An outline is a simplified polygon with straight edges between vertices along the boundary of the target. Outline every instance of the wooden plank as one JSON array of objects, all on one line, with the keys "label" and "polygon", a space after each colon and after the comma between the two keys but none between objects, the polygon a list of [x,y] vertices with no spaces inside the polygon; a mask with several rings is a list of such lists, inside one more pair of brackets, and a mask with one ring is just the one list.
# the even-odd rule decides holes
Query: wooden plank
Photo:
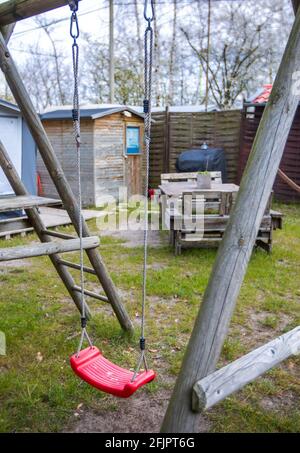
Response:
[{"label": "wooden plank", "polygon": [[[0,249],[0,262],[5,261],[10,261],[20,259],[43,256],[76,251],[80,249],[80,242],[79,238],[74,240],[67,240],[59,242],[53,242],[43,243],[32,245],[27,246],[9,247],[4,249]],[[98,237],[88,237],[83,239],[82,245],[85,250],[98,247],[100,242]]]},{"label": "wooden plank", "polygon": [[292,0],[292,4],[294,9],[295,14],[296,14],[300,5],[300,0]]},{"label": "wooden plank", "polygon": [[18,196],[0,197],[0,212],[5,212],[28,209],[41,206],[46,206],[61,205],[62,201],[49,198],[45,198],[31,195],[27,195],[25,196]]},{"label": "wooden plank", "polygon": [[198,416],[192,411],[191,396],[193,386],[197,381],[214,372],[226,337],[232,316],[265,210],[282,157],[291,126],[300,100],[300,95],[294,91],[293,74],[300,70],[300,10],[299,8],[280,66],[269,101],[265,110],[254,144],[250,159],[243,177],[235,206],[229,220],[223,241],[221,243],[211,275],[192,333],[166,414],[162,427],[162,432],[171,433],[197,432]]},{"label": "wooden plank", "polygon": [[1,26],[10,24],[33,16],[44,13],[51,10],[65,6],[69,4],[68,0],[10,0],[0,4],[0,24]]},{"label": "wooden plank", "polygon": [[[0,32],[0,66],[4,74],[11,91],[20,109],[40,152],[46,167],[51,175],[57,191],[67,210],[78,235],[80,228],[79,223],[80,215],[79,206],[60,164],[49,139],[44,129],[41,121],[27,92],[21,77],[11,55],[3,37]],[[133,332],[134,328],[126,310],[120,298],[116,288],[107,270],[104,262],[98,250],[94,249],[88,249],[87,254],[91,263],[97,274],[98,279],[104,290],[110,302],[118,320],[124,331]],[[82,225],[83,236],[89,237],[90,233],[87,225],[83,218]]]},{"label": "wooden plank", "polygon": [[199,412],[210,408],[232,394],[243,388],[243,387],[282,362],[292,355],[300,353],[300,325],[293,330],[262,346],[202,379],[196,382],[193,388],[193,396],[192,398],[193,410]]}]

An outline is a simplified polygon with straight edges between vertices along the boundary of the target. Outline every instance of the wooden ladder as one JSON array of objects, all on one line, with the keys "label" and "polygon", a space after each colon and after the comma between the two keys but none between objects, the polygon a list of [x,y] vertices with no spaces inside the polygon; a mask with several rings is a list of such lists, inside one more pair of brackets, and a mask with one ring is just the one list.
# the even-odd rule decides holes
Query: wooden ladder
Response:
[{"label": "wooden ladder", "polygon": [[[0,212],[19,210],[25,210],[30,224],[38,236],[40,243],[28,246],[22,246],[0,249],[0,262],[4,261],[48,255],[58,274],[79,311],[82,312],[81,291],[81,287],[77,285],[69,271],[69,269],[80,270],[80,265],[73,263],[62,258],[60,254],[77,250],[81,247],[79,237],[55,231],[47,230],[39,213],[38,207],[45,206],[62,204],[61,200],[57,200],[29,195],[25,187],[11,161],[6,150],[0,140],[0,164],[16,196],[4,197],[0,199]],[[107,294],[98,293],[84,289],[85,295],[94,299],[111,304],[123,329],[131,332],[133,329],[131,322],[122,304],[110,299]],[[92,250],[95,252],[100,242],[99,237],[87,236],[83,238],[83,245],[84,249],[87,253]],[[91,267],[84,266],[85,273],[97,276],[101,284],[101,277],[96,266]],[[86,315],[90,318],[90,311],[88,306],[86,306]]]}]

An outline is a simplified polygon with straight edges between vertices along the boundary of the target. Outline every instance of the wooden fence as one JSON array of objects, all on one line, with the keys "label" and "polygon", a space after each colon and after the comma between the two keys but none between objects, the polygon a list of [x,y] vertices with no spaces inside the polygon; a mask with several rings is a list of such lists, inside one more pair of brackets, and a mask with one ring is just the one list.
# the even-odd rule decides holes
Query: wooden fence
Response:
[{"label": "wooden fence", "polygon": [[150,183],[152,187],[157,187],[160,182],[160,175],[163,173],[175,172],[176,159],[182,151],[194,148],[198,148],[205,142],[210,146],[223,148],[226,154],[228,182],[235,182],[237,178],[237,174],[239,157],[240,139],[241,121],[242,115],[240,110],[236,110],[219,112],[173,112],[166,109],[166,111],[153,113],[153,136],[151,149],[150,166]]},{"label": "wooden fence", "polygon": [[[265,107],[263,104],[253,105],[245,104],[242,114],[241,139],[240,155],[238,169],[238,177],[237,182],[239,183],[248,160],[251,150]],[[300,107],[298,107],[286,145],[282,160],[279,168],[291,179],[298,185],[300,185]],[[274,186],[274,192],[277,199],[285,202],[300,201],[300,195],[277,176]]]}]

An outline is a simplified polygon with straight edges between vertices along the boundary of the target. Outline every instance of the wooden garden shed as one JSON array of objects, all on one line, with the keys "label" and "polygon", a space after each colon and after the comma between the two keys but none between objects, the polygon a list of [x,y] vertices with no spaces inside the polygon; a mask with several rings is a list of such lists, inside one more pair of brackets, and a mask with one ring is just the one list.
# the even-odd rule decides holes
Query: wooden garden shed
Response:
[{"label": "wooden garden shed", "polygon": [[[100,206],[110,195],[119,199],[119,187],[127,187],[129,196],[142,193],[145,168],[143,139],[144,127],[144,118],[142,114],[128,107],[96,106],[81,106],[82,180],[83,194],[83,206]],[[58,158],[75,195],[77,195],[77,182],[76,151],[74,147],[74,136],[72,118],[72,111],[70,107],[57,107],[42,114],[41,119]],[[37,161],[38,176],[40,177],[42,196],[57,197],[57,191],[39,155]]]}]

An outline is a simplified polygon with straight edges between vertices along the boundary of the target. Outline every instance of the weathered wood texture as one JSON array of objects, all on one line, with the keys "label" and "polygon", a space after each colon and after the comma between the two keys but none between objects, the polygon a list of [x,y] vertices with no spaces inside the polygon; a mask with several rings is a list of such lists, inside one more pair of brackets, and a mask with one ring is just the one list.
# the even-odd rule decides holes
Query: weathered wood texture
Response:
[{"label": "weathered wood texture", "polygon": [[175,166],[177,158],[182,151],[193,148],[199,148],[205,141],[210,146],[223,148],[225,152],[227,164],[228,182],[235,182],[237,175],[237,166],[239,153],[240,137],[241,111],[227,111],[225,112],[209,112],[185,113],[171,112],[166,115],[165,112],[153,113],[153,118],[155,121],[152,128],[152,137],[150,163],[150,182],[153,187],[157,187],[160,182],[160,174],[165,173],[176,172]]},{"label": "weathered wood texture", "polygon": [[68,0],[10,0],[0,4],[0,25],[7,25],[36,15],[41,14],[46,12],[69,4]]},{"label": "weathered wood texture", "polygon": [[11,211],[27,209],[42,206],[61,205],[61,201],[56,199],[46,198],[30,195],[24,196],[18,196],[0,197],[0,212],[7,212]]},{"label": "weathered wood texture", "polygon": [[[240,181],[247,163],[255,137],[265,109],[265,105],[245,105],[242,114],[241,139],[241,143],[238,167],[238,176],[237,180]],[[288,136],[280,166],[282,170],[296,185],[300,185],[300,154],[299,150],[300,132],[300,107],[298,107],[294,118],[290,132]],[[276,199],[287,202],[300,201],[300,194],[278,175],[275,181],[273,189]]]},{"label": "weathered wood texture", "polygon": [[[79,238],[74,240],[68,240],[57,242],[42,243],[28,246],[9,247],[4,249],[0,249],[0,261],[12,261],[12,260],[28,258],[62,253],[71,252],[79,250],[80,246],[80,242]],[[95,248],[99,246],[100,242],[98,237],[89,237],[83,239],[83,249],[91,249]]]},{"label": "weathered wood texture", "polygon": [[13,33],[15,27],[15,23],[11,23],[11,24],[4,26],[0,27],[0,30],[3,35],[4,38],[6,43],[8,43]]},{"label": "weathered wood texture", "polygon": [[228,330],[229,325],[246,271],[256,238],[279,166],[288,136],[299,101],[299,94],[295,93],[293,82],[293,73],[300,70],[300,9],[297,14],[272,91],[269,102],[265,110],[241,184],[236,203],[231,216],[213,268],[195,324],[165,417],[162,427],[162,432],[197,432],[198,417],[192,410],[192,389],[195,383],[215,370]]},{"label": "weathered wood texture", "polygon": [[195,383],[193,390],[193,410],[198,412],[208,409],[240,389],[283,361],[289,357],[300,353],[300,325],[298,327],[287,333],[253,351],[202,379]]},{"label": "weathered wood texture", "polygon": [[[19,176],[9,157],[9,156],[0,139],[0,166],[17,196],[29,196],[25,186]],[[80,295],[72,290],[75,284],[73,277],[68,271],[66,267],[60,264],[60,257],[54,254],[49,257],[52,263],[79,311],[82,312],[82,301]],[[51,239],[43,233],[45,226],[36,208],[26,210],[27,218],[31,226],[33,227],[41,242],[51,242]],[[90,317],[90,311],[88,306],[86,304],[86,309],[87,317]]]},{"label": "weathered wood texture", "polygon": [[[78,204],[70,186],[64,174],[58,159],[57,158],[39,117],[29,97],[19,73],[15,64],[6,45],[2,34],[0,34],[0,66],[5,76],[12,93],[15,98],[41,154],[45,164],[55,183],[58,192],[77,232],[79,235],[79,217],[80,213]],[[120,299],[114,284],[99,253],[96,249],[91,249],[86,251],[90,261],[97,274],[98,279],[104,290],[120,323],[124,330],[132,332],[133,326],[129,317]],[[86,223],[83,218],[83,235],[86,237],[91,236]]]}]

